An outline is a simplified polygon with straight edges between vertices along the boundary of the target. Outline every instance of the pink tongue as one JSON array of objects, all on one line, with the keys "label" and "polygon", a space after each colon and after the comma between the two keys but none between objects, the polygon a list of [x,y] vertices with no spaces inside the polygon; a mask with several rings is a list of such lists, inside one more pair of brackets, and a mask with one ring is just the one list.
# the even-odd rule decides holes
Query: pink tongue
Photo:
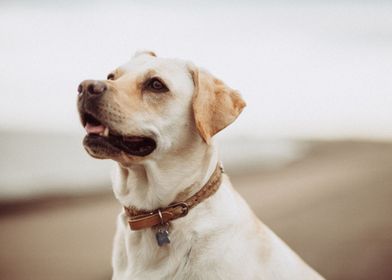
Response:
[{"label": "pink tongue", "polygon": [[101,125],[95,126],[89,123],[87,123],[85,127],[86,132],[89,133],[98,134],[102,132],[104,132],[105,128],[103,125]]}]

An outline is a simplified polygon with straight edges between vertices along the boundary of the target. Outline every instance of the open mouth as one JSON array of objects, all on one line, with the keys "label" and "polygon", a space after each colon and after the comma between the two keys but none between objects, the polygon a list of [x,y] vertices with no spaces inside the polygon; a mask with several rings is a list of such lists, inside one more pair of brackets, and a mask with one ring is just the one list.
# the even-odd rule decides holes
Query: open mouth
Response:
[{"label": "open mouth", "polygon": [[114,152],[118,151],[122,151],[128,154],[135,156],[147,156],[155,150],[156,146],[156,142],[152,138],[141,136],[124,136],[116,133],[110,130],[110,128],[104,125],[96,118],[92,115],[85,112],[82,116],[82,123],[87,133],[87,135],[84,140],[84,145],[96,149],[112,150]]}]

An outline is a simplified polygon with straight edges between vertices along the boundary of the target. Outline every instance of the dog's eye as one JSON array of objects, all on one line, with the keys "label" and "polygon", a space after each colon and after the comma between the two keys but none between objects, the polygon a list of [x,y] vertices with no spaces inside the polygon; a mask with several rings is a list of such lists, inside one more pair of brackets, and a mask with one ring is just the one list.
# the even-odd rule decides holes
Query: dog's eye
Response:
[{"label": "dog's eye", "polygon": [[113,73],[109,73],[111,74],[108,74],[107,79],[108,80],[114,80],[115,77]]},{"label": "dog's eye", "polygon": [[164,83],[157,78],[153,78],[148,81],[147,82],[145,88],[150,91],[157,93],[161,93],[169,91],[168,90],[168,89]]}]

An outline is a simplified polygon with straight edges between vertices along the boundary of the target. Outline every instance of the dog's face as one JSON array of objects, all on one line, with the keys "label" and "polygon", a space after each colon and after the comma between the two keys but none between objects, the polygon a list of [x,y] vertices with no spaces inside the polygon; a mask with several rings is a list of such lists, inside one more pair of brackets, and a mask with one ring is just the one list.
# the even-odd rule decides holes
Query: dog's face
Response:
[{"label": "dog's face", "polygon": [[233,121],[238,115],[245,104],[237,93],[209,74],[198,70],[192,65],[184,61],[156,57],[152,52],[136,53],[130,61],[109,73],[107,80],[86,80],[79,85],[78,108],[82,124],[85,128],[87,134],[83,142],[85,148],[90,155],[97,158],[110,158],[125,164],[133,163],[148,158],[160,157],[169,152],[178,151],[185,148],[193,142],[203,140],[207,144],[212,136]]}]

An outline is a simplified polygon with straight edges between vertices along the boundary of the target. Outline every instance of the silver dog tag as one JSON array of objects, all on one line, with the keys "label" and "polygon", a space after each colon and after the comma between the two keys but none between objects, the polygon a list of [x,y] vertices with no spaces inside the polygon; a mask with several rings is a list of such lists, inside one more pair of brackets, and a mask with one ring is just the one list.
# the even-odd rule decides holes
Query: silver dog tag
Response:
[{"label": "silver dog tag", "polygon": [[170,243],[168,227],[168,224],[166,224],[158,227],[156,234],[156,238],[158,246],[163,246]]}]

